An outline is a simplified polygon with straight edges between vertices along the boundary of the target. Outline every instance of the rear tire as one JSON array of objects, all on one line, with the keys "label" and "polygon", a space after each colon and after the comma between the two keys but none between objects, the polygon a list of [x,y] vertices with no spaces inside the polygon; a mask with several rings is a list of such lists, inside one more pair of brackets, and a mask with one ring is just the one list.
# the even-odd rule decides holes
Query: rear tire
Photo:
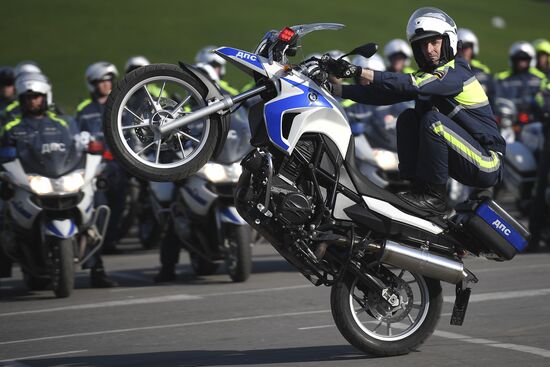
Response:
[{"label": "rear tire", "polygon": [[59,298],[65,298],[69,296],[74,288],[75,273],[74,270],[74,238],[68,239],[53,239],[51,244],[52,258],[52,284],[55,295]]},{"label": "rear tire", "polygon": [[228,229],[228,236],[229,246],[228,253],[225,260],[229,275],[234,282],[244,282],[249,278],[252,268],[252,231],[250,226],[246,225],[230,225]]},{"label": "rear tire", "polygon": [[[377,356],[389,356],[407,354],[421,345],[434,331],[440,317],[442,305],[442,299],[440,282],[436,280],[428,278],[418,277],[424,281],[427,292],[427,300],[430,303],[426,305],[427,310],[423,319],[420,317],[419,325],[409,333],[405,334],[402,338],[396,337],[392,340],[390,332],[389,337],[377,337],[367,334],[357,321],[359,319],[352,312],[352,304],[350,301],[350,294],[354,289],[355,279],[355,275],[347,274],[343,280],[332,287],[331,296],[331,308],[334,321],[340,332],[349,343],[365,353]],[[402,323],[408,325],[408,321],[405,317]],[[376,313],[376,311],[371,311],[369,306],[368,314]]]},{"label": "rear tire", "polygon": [[206,141],[197,148],[190,160],[180,165],[169,167],[154,167],[143,162],[129,152],[124,137],[119,130],[118,122],[119,112],[126,96],[134,87],[148,79],[156,77],[160,80],[164,77],[174,78],[184,83],[188,89],[201,98],[202,105],[206,106],[204,99],[207,92],[202,84],[198,83],[192,75],[175,65],[167,64],[155,64],[138,68],[128,74],[114,85],[106,104],[104,123],[104,132],[107,143],[115,157],[132,175],[148,180],[157,181],[178,181],[195,173],[208,162],[214,151],[218,136],[221,132],[221,124],[216,119],[208,118],[209,127],[207,133],[202,139]]}]

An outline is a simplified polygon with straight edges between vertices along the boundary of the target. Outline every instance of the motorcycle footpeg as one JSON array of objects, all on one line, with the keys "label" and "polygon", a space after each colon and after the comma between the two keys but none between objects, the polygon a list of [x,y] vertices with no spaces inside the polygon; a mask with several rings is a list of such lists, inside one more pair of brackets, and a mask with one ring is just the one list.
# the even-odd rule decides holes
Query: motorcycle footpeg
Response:
[{"label": "motorcycle footpeg", "polygon": [[452,314],[450,322],[450,325],[461,326],[465,318],[471,292],[470,288],[463,289],[461,284],[456,285],[456,296]]}]

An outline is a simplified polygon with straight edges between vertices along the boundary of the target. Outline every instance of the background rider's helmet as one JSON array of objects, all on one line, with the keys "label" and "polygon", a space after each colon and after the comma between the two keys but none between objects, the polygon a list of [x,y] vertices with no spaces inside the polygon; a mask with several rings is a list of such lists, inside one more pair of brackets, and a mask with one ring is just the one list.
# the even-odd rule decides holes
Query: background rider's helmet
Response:
[{"label": "background rider's helmet", "polygon": [[473,53],[475,58],[479,53],[479,44],[477,36],[471,30],[464,28],[459,28],[457,32],[458,40],[462,42],[462,46],[464,47],[468,47],[469,46],[473,48]]},{"label": "background rider's helmet", "polygon": [[411,45],[416,62],[421,69],[430,66],[425,59],[418,41],[435,36],[443,36],[443,41],[441,53],[440,65],[452,61],[457,53],[457,29],[454,20],[441,10],[433,7],[424,7],[417,10],[411,15],[406,28],[407,38]]},{"label": "background rider's helmet", "polygon": [[99,81],[108,80],[112,80],[116,78],[119,74],[117,69],[115,65],[111,63],[102,61],[91,64],[87,69],[85,73],[85,78],[88,89],[91,93],[95,92],[96,88],[94,84]]},{"label": "background rider's helmet", "polygon": [[53,102],[52,99],[52,87],[47,77],[40,73],[25,73],[18,77],[15,82],[16,96],[18,97],[22,111],[25,113],[26,104],[22,100],[25,94],[32,93],[41,94],[46,97],[39,113],[44,113]]},{"label": "background rider's helmet", "polygon": [[[326,52],[332,59],[338,59],[346,53],[340,50],[331,50]],[[348,57],[344,57],[343,60],[350,62],[350,60]]]},{"label": "background rider's helmet", "polygon": [[384,61],[382,57],[377,54],[372,55],[369,59],[359,55],[355,56],[352,61],[352,64],[359,66],[362,68],[367,68],[372,70],[381,71],[385,71],[386,69]]},{"label": "background rider's helmet", "polygon": [[212,65],[205,63],[199,63],[194,65],[201,71],[212,81],[216,83],[219,82],[220,79],[218,74]]},{"label": "background rider's helmet", "polygon": [[501,126],[506,127],[510,127],[516,122],[518,113],[516,106],[514,102],[508,99],[502,98],[496,98],[494,105],[495,114]]},{"label": "background rider's helmet", "polygon": [[532,45],[537,53],[545,53],[550,55],[550,42],[549,40],[540,38],[534,41],[533,41]]},{"label": "background rider's helmet", "polygon": [[15,79],[14,68],[13,68],[9,66],[1,66],[0,69],[0,86],[9,86],[14,85],[15,81]]},{"label": "background rider's helmet", "polygon": [[127,61],[125,65],[125,72],[126,74],[140,67],[150,65],[150,64],[149,60],[145,57],[140,55],[141,56],[136,56],[130,57]]},{"label": "background rider's helmet", "polygon": [[195,58],[195,64],[208,64],[214,68],[219,67],[220,69],[220,73],[219,78],[224,78],[226,71],[226,60],[220,56],[212,52],[214,50],[218,47],[215,46],[207,46],[201,49],[200,49]]},{"label": "background rider's helmet", "polygon": [[41,69],[39,67],[36,62],[27,60],[26,61],[22,61],[15,66],[14,71],[14,75],[16,79],[19,75],[26,73],[42,73]]},{"label": "background rider's helmet", "polygon": [[531,67],[534,67],[536,62],[535,55],[535,50],[533,46],[529,42],[523,41],[517,41],[512,44],[510,48],[508,53],[510,65],[513,65],[515,59],[529,59]]},{"label": "background rider's helmet", "polygon": [[405,62],[405,66],[410,66],[410,60],[413,55],[412,50],[408,43],[401,39],[393,39],[385,45],[383,52],[387,67],[391,65],[390,59],[397,54],[401,54],[405,57],[406,61]]}]

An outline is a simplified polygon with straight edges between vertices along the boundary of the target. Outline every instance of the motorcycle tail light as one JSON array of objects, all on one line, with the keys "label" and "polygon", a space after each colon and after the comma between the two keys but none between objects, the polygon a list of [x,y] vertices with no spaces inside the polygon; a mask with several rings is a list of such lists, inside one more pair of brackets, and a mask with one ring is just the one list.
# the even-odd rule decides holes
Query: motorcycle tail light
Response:
[{"label": "motorcycle tail light", "polygon": [[284,27],[279,34],[278,39],[282,41],[287,43],[291,41],[294,36],[296,32],[290,28],[288,27]]},{"label": "motorcycle tail light", "polygon": [[518,119],[520,123],[525,124],[529,122],[529,115],[526,113],[521,113],[518,115]]},{"label": "motorcycle tail light", "polygon": [[103,152],[103,158],[107,160],[113,160],[113,156],[111,152],[107,150]]},{"label": "motorcycle tail light", "polygon": [[94,154],[99,154],[103,152],[104,148],[104,146],[102,142],[100,141],[90,141],[88,145],[88,152]]}]

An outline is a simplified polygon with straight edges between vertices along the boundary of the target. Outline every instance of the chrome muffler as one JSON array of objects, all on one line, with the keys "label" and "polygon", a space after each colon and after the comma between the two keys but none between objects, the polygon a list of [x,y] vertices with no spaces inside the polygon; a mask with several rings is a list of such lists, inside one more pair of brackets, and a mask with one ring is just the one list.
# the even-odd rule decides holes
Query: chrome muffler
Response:
[{"label": "chrome muffler", "polygon": [[432,253],[426,249],[411,247],[387,240],[382,246],[375,244],[369,245],[369,248],[375,252],[381,253],[380,258],[380,262],[395,266],[424,276],[444,281],[453,284],[457,284],[465,279],[468,275],[462,263],[458,261]]}]

